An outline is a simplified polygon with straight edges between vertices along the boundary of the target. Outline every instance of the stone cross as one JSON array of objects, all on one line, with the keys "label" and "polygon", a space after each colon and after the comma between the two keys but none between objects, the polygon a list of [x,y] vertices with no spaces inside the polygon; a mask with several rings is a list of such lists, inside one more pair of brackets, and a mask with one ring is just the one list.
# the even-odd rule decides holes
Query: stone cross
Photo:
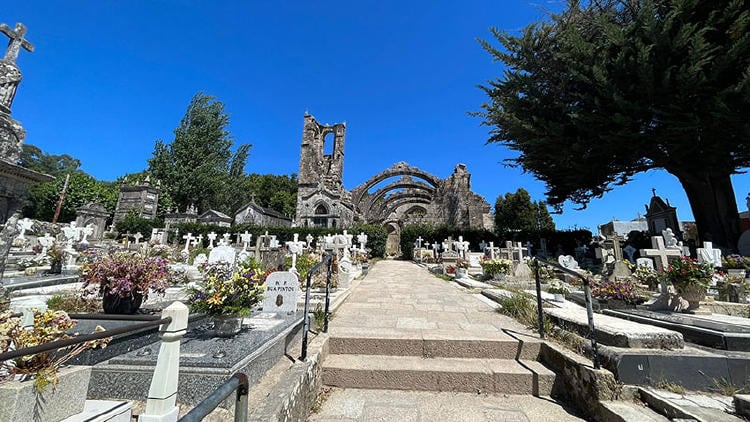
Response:
[{"label": "stone cross", "polygon": [[527,241],[525,245],[524,244],[525,247],[526,248],[521,250],[525,250],[524,256],[529,257],[533,256],[532,255],[533,243],[529,241]]},{"label": "stone cross", "polygon": [[642,256],[654,258],[658,271],[664,271],[668,263],[669,256],[676,257],[680,257],[682,254],[681,250],[675,249],[669,249],[665,247],[664,240],[661,236],[655,236],[651,237],[653,249],[641,249],[640,252]]},{"label": "stone cross", "polygon": [[524,251],[527,251],[528,249],[523,247],[521,243],[522,242],[515,242],[513,245],[512,250],[512,254],[515,261],[516,256],[518,261],[523,261],[524,253]]},{"label": "stone cross", "polygon": [[703,248],[697,248],[697,258],[699,263],[706,263],[713,267],[722,267],[722,251],[719,249],[714,249],[712,246],[712,242],[703,242]]},{"label": "stone cross", "polygon": [[415,244],[415,246],[419,249],[423,248],[422,247],[422,242],[425,240],[420,237],[422,236],[420,236],[416,239]]},{"label": "stone cross", "polygon": [[460,254],[463,259],[467,258],[466,257],[466,253],[469,248],[469,243],[468,241],[464,241],[462,236],[459,236],[459,241],[454,243],[454,244],[458,253]]},{"label": "stone cross", "polygon": [[202,248],[203,237],[204,238],[203,234],[199,234],[197,238],[194,239],[194,246],[198,246],[199,244]]},{"label": "stone cross", "polygon": [[18,229],[20,232],[18,236],[18,239],[25,240],[25,232],[30,229],[31,229],[33,225],[33,221],[28,218],[24,218],[24,219],[18,221],[17,224]]},{"label": "stone cross", "polygon": [[490,253],[490,257],[491,259],[495,259],[495,252],[494,241],[490,241],[489,243]]},{"label": "stone cross", "polygon": [[306,239],[306,246],[307,248],[311,248],[312,244],[312,242],[314,239],[314,237],[310,234],[308,234],[305,239]]},{"label": "stone cross", "polygon": [[277,236],[275,235],[271,235],[270,238],[269,243],[269,247],[272,249],[278,249],[280,245],[277,239]]},{"label": "stone cross", "polygon": [[353,237],[355,237],[351,234],[347,233],[347,230],[343,230],[343,235],[346,239],[346,242],[347,246],[352,246],[353,244]]},{"label": "stone cross", "polygon": [[241,240],[243,243],[243,251],[246,251],[249,243],[251,242],[253,235],[251,234],[246,230],[245,232],[240,235]]},{"label": "stone cross", "polygon": [[137,245],[140,243],[140,239],[144,238],[143,237],[143,234],[139,232],[138,232],[133,235],[133,236],[135,240],[135,244]]},{"label": "stone cross", "polygon": [[88,243],[87,237],[92,235],[94,232],[94,227],[91,223],[81,230],[82,234],[82,236],[81,243],[85,244],[89,244]]},{"label": "stone cross", "polygon": [[612,250],[613,250],[615,260],[618,261],[622,261],[623,259],[623,253],[622,249],[620,245],[620,237],[616,235],[610,238],[611,241],[613,246]]},{"label": "stone cross", "polygon": [[432,244],[433,252],[435,258],[438,258],[439,254],[439,251],[440,245],[437,241]]},{"label": "stone cross", "polygon": [[50,234],[45,232],[44,236],[37,239],[39,243],[42,247],[41,256],[45,256],[48,250],[54,243],[54,238],[50,236]]},{"label": "stone cross", "polygon": [[24,38],[27,30],[23,24],[17,22],[15,29],[11,29],[7,24],[0,24],[0,32],[1,32],[10,38],[8,46],[4,56],[3,61],[15,63],[21,48],[22,48],[30,52],[34,52],[34,46],[29,41]]},{"label": "stone cross", "polygon": [[292,264],[291,268],[293,272],[296,272],[296,261],[297,255],[302,253],[305,247],[305,243],[299,240],[299,233],[294,233],[293,237],[293,241],[287,241],[286,246],[288,247],[289,251],[292,255]]},{"label": "stone cross", "polygon": [[365,252],[365,247],[368,240],[368,236],[363,232],[361,232],[357,237],[357,239],[360,244],[360,248],[362,252]]},{"label": "stone cross", "polygon": [[207,236],[207,237],[209,241],[208,249],[213,249],[214,247],[214,242],[216,239],[218,235],[214,232],[212,230]]},{"label": "stone cross", "polygon": [[479,245],[480,250],[484,253],[486,252],[487,244],[484,240],[482,240]]},{"label": "stone cross", "polygon": [[185,235],[181,237],[186,240],[185,247],[183,251],[185,252],[189,252],[189,247],[191,243],[195,238],[191,233],[188,233]]},{"label": "stone cross", "polygon": [[159,240],[159,229],[157,228],[152,228],[152,230],[150,240],[151,241],[153,242]]},{"label": "stone cross", "polygon": [[63,232],[66,238],[67,244],[67,249],[72,249],[73,243],[78,241],[80,237],[80,229],[76,227],[76,222],[71,222],[69,226],[62,229]]},{"label": "stone cross", "polygon": [[226,246],[228,246],[231,242],[230,237],[232,236],[228,233],[224,233],[222,236],[222,241],[220,241],[220,244]]}]

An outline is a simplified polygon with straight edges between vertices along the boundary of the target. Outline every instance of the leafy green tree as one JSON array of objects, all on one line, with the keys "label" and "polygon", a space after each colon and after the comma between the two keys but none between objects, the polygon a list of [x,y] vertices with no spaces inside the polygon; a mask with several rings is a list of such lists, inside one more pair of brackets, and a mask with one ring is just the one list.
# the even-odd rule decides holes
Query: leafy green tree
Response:
[{"label": "leafy green tree", "polygon": [[157,139],[152,158],[148,160],[148,172],[161,183],[163,194],[168,195],[176,206],[182,209],[193,203],[201,212],[211,208],[227,213],[235,212],[236,203],[231,201],[237,194],[236,189],[243,184],[236,179],[241,179],[251,145],[240,145],[235,154],[231,153],[232,137],[228,130],[229,116],[224,110],[224,104],[212,97],[198,92],[192,99],[179,125],[174,131],[174,139],[169,145]]},{"label": "leafy green tree", "polygon": [[276,175],[268,174],[264,175],[256,174],[252,174],[248,176],[247,191],[254,196],[257,204],[266,207],[276,210],[288,216],[294,216],[296,211],[296,207],[298,183],[296,174],[286,175]]},{"label": "leafy green tree", "polygon": [[162,221],[156,221],[144,218],[139,215],[138,211],[131,209],[126,215],[124,219],[116,224],[116,229],[119,233],[123,234],[127,233],[134,234],[139,232],[144,235],[150,234],[153,228],[162,226]]},{"label": "leafy green tree", "polygon": [[[111,182],[99,181],[82,171],[75,171],[70,173],[70,181],[62,205],[61,212],[58,218],[58,222],[69,222],[75,220],[77,209],[90,202],[99,202],[108,210],[113,212],[116,204],[119,192],[119,185]],[[59,175],[55,181],[34,186],[30,192],[28,204],[24,209],[24,216],[45,221],[52,221],[65,180],[64,175]]]},{"label": "leafy green tree", "polygon": [[687,0],[602,0],[594,2],[569,1],[567,9],[548,20],[530,25],[517,36],[492,29],[500,48],[483,41],[486,51],[506,66],[502,76],[482,87],[490,98],[479,114],[492,129],[489,141],[501,143],[521,154],[509,162],[522,168],[546,183],[548,203],[559,208],[567,199],[582,206],[618,185],[626,184],[635,174],[653,169],[663,169],[678,178],[689,200],[702,239],[710,235],[715,244],[734,249],[739,232],[737,207],[730,176],[750,164],[750,125],[746,124],[750,111],[750,2],[738,0],[722,2]]},{"label": "leafy green tree", "polygon": [[39,148],[30,144],[23,144],[19,164],[23,167],[42,173],[51,175],[56,177],[71,172],[78,170],[81,164],[81,161],[67,154],[59,155],[54,155],[45,153]]},{"label": "leafy green tree", "polygon": [[502,195],[497,197],[495,205],[495,218],[496,232],[501,233],[512,231],[523,231],[532,232],[539,229],[546,230],[555,230],[555,225],[547,209],[546,205],[542,202],[533,202],[528,192],[524,188],[520,188],[514,193],[506,193],[504,197]]}]

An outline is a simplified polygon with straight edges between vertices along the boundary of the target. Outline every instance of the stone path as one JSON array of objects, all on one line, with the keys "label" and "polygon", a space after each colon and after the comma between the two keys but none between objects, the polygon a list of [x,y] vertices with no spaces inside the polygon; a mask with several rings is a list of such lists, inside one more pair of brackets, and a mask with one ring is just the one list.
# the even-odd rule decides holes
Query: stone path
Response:
[{"label": "stone path", "polygon": [[351,293],[331,322],[329,346],[330,354],[323,362],[324,384],[335,386],[320,410],[308,419],[312,422],[358,421],[372,422],[377,421],[582,421],[547,396],[555,375],[535,361],[540,343],[537,337],[514,320],[497,313],[487,301],[454,283],[439,279],[414,263],[399,261],[380,261]]}]

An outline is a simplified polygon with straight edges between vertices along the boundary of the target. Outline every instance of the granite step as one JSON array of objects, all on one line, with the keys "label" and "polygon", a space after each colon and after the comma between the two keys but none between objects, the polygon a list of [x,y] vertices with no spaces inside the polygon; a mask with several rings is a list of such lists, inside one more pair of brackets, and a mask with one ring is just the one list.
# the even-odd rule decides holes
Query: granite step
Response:
[{"label": "granite step", "polygon": [[515,394],[531,394],[537,396],[549,396],[555,379],[555,374],[538,362],[530,360],[453,358],[425,358],[417,356],[402,356],[329,354],[323,363],[323,385],[350,388],[409,390]]},{"label": "granite step", "polygon": [[478,333],[432,330],[421,332],[410,332],[381,330],[368,330],[367,334],[359,330],[332,330],[328,351],[333,354],[345,354],[411,356],[430,358],[469,358],[492,359],[515,359],[538,360],[542,342],[537,338],[524,337],[520,339],[501,332],[484,332]]},{"label": "granite step", "polygon": [[618,401],[601,401],[602,408],[601,417],[601,422],[668,422],[671,420],[664,416],[645,406],[634,402]]}]

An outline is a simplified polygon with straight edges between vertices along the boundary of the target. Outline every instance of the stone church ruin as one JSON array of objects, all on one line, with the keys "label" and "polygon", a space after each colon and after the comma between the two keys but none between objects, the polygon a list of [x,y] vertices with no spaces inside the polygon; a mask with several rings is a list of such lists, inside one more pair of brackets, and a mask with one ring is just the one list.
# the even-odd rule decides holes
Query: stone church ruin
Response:
[{"label": "stone church ruin", "polygon": [[[470,228],[492,228],[490,206],[483,197],[471,191],[470,181],[471,177],[464,164],[457,164],[452,175],[444,180],[402,161],[377,174],[351,191],[345,189],[342,182],[346,125],[342,123],[327,125],[319,124],[312,115],[305,114],[300,159],[296,225],[303,227],[347,228],[357,223],[385,225],[389,232],[389,246],[393,244],[399,236],[400,228],[408,224],[422,223]],[[332,142],[329,155],[325,153],[326,142]],[[397,254],[397,250],[391,249],[388,253]]]}]

